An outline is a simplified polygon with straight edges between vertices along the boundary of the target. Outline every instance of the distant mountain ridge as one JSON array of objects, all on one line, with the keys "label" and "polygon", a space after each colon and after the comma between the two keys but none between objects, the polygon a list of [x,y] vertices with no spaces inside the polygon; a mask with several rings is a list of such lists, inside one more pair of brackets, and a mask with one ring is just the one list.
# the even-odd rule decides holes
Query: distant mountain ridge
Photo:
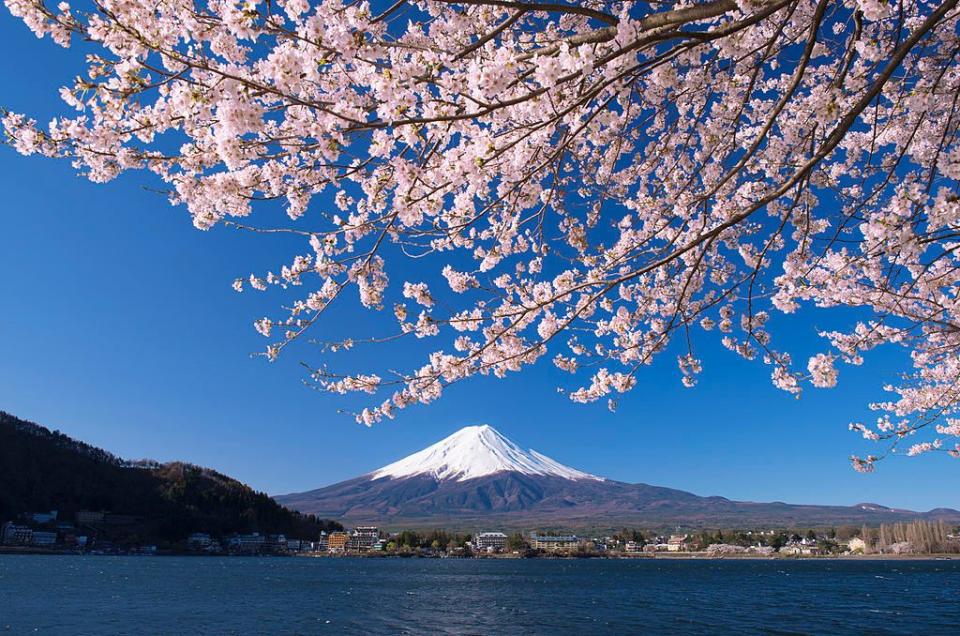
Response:
[{"label": "distant mountain ridge", "polygon": [[220,536],[232,532],[284,533],[294,538],[314,539],[321,530],[340,528],[339,524],[326,522],[288,510],[266,495],[214,470],[180,462],[162,463],[147,461],[131,462],[119,458],[109,452],[0,411],[0,520],[10,520],[23,513],[56,509],[67,519],[80,510],[105,511],[136,517],[138,540],[180,541],[191,532],[202,531]]},{"label": "distant mountain ridge", "polygon": [[377,523],[400,526],[444,525],[448,527],[497,524],[503,527],[557,526],[576,527],[616,527],[620,525],[706,527],[783,527],[857,524],[873,524],[919,518],[940,519],[960,524],[960,511],[943,507],[923,513],[866,503],[853,506],[800,505],[777,502],[768,503],[740,502],[717,496],[705,497],[676,489],[608,480],[564,465],[537,452],[524,450],[489,426],[469,426],[423,450],[360,477],[310,491],[277,496],[276,500],[291,508],[350,523]]}]

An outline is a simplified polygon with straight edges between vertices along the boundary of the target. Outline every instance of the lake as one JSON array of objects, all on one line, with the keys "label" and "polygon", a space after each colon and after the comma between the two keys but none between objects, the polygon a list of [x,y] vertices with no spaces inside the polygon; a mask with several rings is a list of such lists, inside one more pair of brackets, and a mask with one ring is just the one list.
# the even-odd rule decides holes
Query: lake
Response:
[{"label": "lake", "polygon": [[786,634],[960,634],[960,561],[718,560],[565,560],[132,557],[13,556],[0,556],[0,633],[81,634],[471,634],[576,634],[675,633]]}]

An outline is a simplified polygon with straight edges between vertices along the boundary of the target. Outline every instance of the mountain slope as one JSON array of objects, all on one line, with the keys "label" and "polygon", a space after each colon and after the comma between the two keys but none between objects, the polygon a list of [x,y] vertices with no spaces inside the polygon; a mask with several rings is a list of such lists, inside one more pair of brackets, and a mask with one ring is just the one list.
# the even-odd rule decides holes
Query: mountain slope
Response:
[{"label": "mountain slope", "polygon": [[438,480],[465,481],[504,472],[510,472],[526,475],[549,476],[575,480],[590,480],[603,481],[603,479],[563,465],[535,451],[524,452],[521,448],[488,425],[465,427],[441,441],[423,450],[371,473],[373,480],[385,477],[400,478],[427,474]]},{"label": "mountain slope", "polygon": [[819,525],[868,524],[923,517],[960,522],[960,512],[946,508],[924,513],[892,509],[872,504],[849,506],[793,505],[779,502],[771,503],[738,502],[721,497],[704,497],[680,490],[607,480],[563,465],[534,451],[526,452],[488,426],[467,427],[424,450],[361,477],[311,491],[280,496],[276,500],[294,509],[350,522],[376,522],[401,526],[434,524],[468,527],[472,524],[497,524],[504,527],[557,526],[615,526],[623,524],[654,526],[774,526],[779,527]]},{"label": "mountain slope", "polygon": [[295,538],[314,538],[322,529],[337,526],[287,510],[266,495],[255,491],[238,481],[212,470],[184,463],[126,462],[105,451],[0,411],[0,520],[10,519],[24,512],[58,509],[62,518],[71,518],[77,510],[109,511],[139,518],[133,530],[144,540],[178,541],[195,531],[205,531],[216,535],[257,530],[264,533],[285,533]]}]

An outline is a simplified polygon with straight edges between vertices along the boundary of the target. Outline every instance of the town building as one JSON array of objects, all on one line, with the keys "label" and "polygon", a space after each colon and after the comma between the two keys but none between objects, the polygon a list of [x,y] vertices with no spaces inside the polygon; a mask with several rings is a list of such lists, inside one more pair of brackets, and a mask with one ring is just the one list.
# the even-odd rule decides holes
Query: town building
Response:
[{"label": "town building", "polygon": [[244,553],[256,553],[262,550],[266,542],[266,537],[257,533],[236,535],[229,538],[228,542],[228,546],[232,551]]},{"label": "town building", "polygon": [[2,538],[2,543],[6,545],[27,545],[31,544],[33,531],[28,526],[16,524],[12,522],[6,522],[2,527],[2,534],[0,534]]},{"label": "town building", "polygon": [[793,541],[780,548],[779,553],[785,555],[799,555],[808,556],[819,555],[821,551],[818,546],[812,543],[806,543],[802,541]]},{"label": "town building", "polygon": [[317,551],[326,551],[328,548],[328,536],[326,532],[321,532],[318,540],[315,544],[314,549]]},{"label": "town building", "polygon": [[624,551],[628,553],[638,553],[642,552],[644,547],[642,543],[635,541],[631,540],[626,542],[625,546]]},{"label": "town building", "polygon": [[329,552],[345,552],[350,536],[347,532],[331,532],[327,538],[327,548]]},{"label": "town building", "polygon": [[346,550],[351,551],[367,551],[373,548],[379,539],[379,529],[374,526],[359,526],[351,532],[346,546]]},{"label": "town building", "polygon": [[541,535],[537,533],[531,533],[530,538],[530,545],[535,550],[553,551],[570,550],[576,549],[579,545],[579,538],[574,535]]},{"label": "town building", "polygon": [[57,533],[53,531],[35,531],[32,532],[31,540],[31,544],[38,546],[51,546],[57,543]]},{"label": "town building", "polygon": [[501,532],[481,532],[474,537],[473,544],[474,549],[479,552],[498,552],[506,550],[507,546],[507,535]]},{"label": "town building", "polygon": [[687,539],[687,535],[672,535],[668,540],[666,544],[666,550],[671,552],[684,551],[685,549],[685,543]]}]

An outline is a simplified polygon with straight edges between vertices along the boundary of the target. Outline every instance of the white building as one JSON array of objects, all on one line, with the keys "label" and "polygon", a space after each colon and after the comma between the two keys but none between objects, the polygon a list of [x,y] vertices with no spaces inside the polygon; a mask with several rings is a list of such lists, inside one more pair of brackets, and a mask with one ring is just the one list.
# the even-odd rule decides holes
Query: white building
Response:
[{"label": "white building", "polygon": [[685,542],[687,538],[687,535],[672,535],[666,543],[666,550],[672,552],[681,551],[685,550]]},{"label": "white building", "polygon": [[480,532],[474,538],[473,543],[474,549],[480,552],[496,552],[505,550],[507,547],[507,535],[501,532]]},{"label": "white building", "polygon": [[780,548],[779,553],[785,555],[803,555],[808,556],[820,554],[820,549],[815,545],[804,544],[803,542],[792,541]]}]

